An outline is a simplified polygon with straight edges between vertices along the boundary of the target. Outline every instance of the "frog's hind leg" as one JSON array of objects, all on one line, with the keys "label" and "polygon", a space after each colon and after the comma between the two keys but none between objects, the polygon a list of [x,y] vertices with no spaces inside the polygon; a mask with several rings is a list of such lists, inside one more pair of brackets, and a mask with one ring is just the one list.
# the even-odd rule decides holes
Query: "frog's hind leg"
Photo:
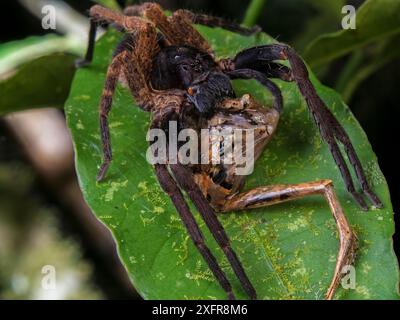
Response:
[{"label": "frog's hind leg", "polygon": [[313,182],[287,185],[275,185],[260,187],[244,192],[238,194],[228,199],[220,210],[220,212],[227,212],[243,210],[262,207],[302,198],[313,195],[320,195],[324,196],[328,203],[331,211],[336,223],[339,234],[340,244],[333,277],[330,285],[326,293],[325,299],[332,299],[339,284],[341,279],[341,274],[343,267],[353,262],[357,245],[357,238],[346,218],[342,208],[335,193],[332,181],[328,180],[322,180]]}]

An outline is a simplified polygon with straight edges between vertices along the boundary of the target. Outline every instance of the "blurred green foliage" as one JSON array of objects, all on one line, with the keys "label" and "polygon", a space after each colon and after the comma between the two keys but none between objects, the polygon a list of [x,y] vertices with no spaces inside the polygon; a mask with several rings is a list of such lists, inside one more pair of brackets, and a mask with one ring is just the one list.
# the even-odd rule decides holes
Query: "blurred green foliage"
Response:
[{"label": "blurred green foliage", "polygon": [[[33,173],[27,166],[19,163],[0,164],[0,299],[98,299],[102,297],[101,293],[95,286],[91,277],[92,272],[89,264],[82,259],[79,245],[73,240],[60,233],[57,218],[57,209],[46,206],[32,195],[33,179]],[[41,286],[45,275],[41,269],[47,265],[54,266],[56,272],[54,289],[47,289]]]},{"label": "blurred green foliage", "polygon": [[0,83],[0,116],[10,112],[34,108],[53,107],[57,107],[62,108],[64,102],[67,97],[72,79],[75,72],[74,62],[76,56],[66,53],[53,53],[55,54],[45,55],[25,63],[9,73]]},{"label": "blurred green foliage", "polygon": [[304,56],[308,63],[312,66],[318,66],[326,64],[333,60],[361,47],[363,47],[375,41],[384,41],[389,37],[400,33],[400,1],[396,0],[367,0],[361,5],[356,14],[356,29],[350,29],[338,31],[334,33],[324,34],[319,36],[308,46]]}]

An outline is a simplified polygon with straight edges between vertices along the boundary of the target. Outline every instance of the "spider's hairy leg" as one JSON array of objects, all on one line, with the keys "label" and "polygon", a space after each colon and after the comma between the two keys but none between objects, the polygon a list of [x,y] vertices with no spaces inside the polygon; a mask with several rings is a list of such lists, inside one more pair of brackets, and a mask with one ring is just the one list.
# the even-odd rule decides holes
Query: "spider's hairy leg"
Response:
[{"label": "spider's hairy leg", "polygon": [[90,18],[90,26],[88,38],[88,43],[86,53],[84,58],[80,59],[75,62],[76,67],[82,67],[86,66],[92,62],[93,56],[95,48],[95,41],[96,37],[97,29],[100,25],[106,24],[110,24],[120,31],[132,32],[144,22],[137,17],[130,17],[126,16],[107,8],[103,7],[99,5],[95,5],[90,8],[89,14]]},{"label": "spider's hairy leg", "polygon": [[146,23],[149,24],[149,22],[145,22],[141,17],[133,16],[128,16],[104,7],[100,5],[95,5],[90,8],[89,15],[91,19],[98,23],[104,23],[112,25],[120,31],[125,31],[129,33],[134,32],[142,25]]},{"label": "spider's hairy leg", "polygon": [[288,60],[290,64],[292,77],[306,101],[309,109],[319,129],[322,138],[328,145],[331,152],[344,180],[347,189],[352,195],[362,209],[367,210],[368,207],[363,198],[355,189],[349,169],[348,169],[344,158],[340,151],[337,141],[341,142],[344,146],[350,162],[353,167],[363,192],[375,206],[382,207],[382,203],[370,187],[360,161],[350,140],[347,134],[341,125],[319,96],[309,78],[307,67],[303,61],[292,48],[284,44],[272,44],[252,48],[244,50],[236,55],[232,62],[232,69],[236,69],[236,65],[241,66],[250,64],[256,61],[272,62],[278,60]]},{"label": "spider's hairy leg", "polygon": [[357,246],[357,238],[346,218],[342,208],[336,196],[332,182],[329,180],[322,180],[314,182],[290,185],[276,185],[260,187],[241,193],[226,201],[225,206],[221,208],[221,212],[225,212],[244,210],[263,207],[272,205],[313,195],[323,195],[328,203],[338,229],[340,243],[333,278],[325,296],[326,299],[333,299],[334,295],[342,276],[342,270],[346,265],[350,265],[354,259]]},{"label": "spider's hairy leg", "polygon": [[147,23],[143,23],[138,26],[136,35],[131,35],[126,38],[126,43],[122,42],[117,50],[125,50],[129,52],[129,56],[125,64],[124,73],[127,83],[136,102],[143,110],[148,111],[156,104],[157,97],[162,96],[162,93],[155,93],[152,89],[150,83],[150,76],[154,57],[159,51],[159,47],[157,39],[157,31],[153,26]]},{"label": "spider's hairy leg", "polygon": [[129,16],[142,16],[143,14],[144,7],[145,3],[141,3],[143,4],[130,5],[124,8],[123,13],[124,15]]},{"label": "spider's hairy leg", "polygon": [[160,184],[164,191],[168,194],[177,210],[192,240],[216,278],[219,283],[226,293],[229,300],[235,299],[231,285],[226,277],[226,275],[218,264],[216,259],[204,242],[204,238],[201,231],[198,226],[193,215],[190,210],[182,194],[175,181],[171,176],[166,165],[156,164],[155,169],[156,175]]},{"label": "spider's hairy leg", "polygon": [[118,55],[114,57],[111,63],[108,68],[105,82],[103,92],[101,97],[99,115],[100,113],[100,127],[101,137],[103,149],[103,161],[99,170],[96,180],[100,182],[103,178],[111,162],[112,158],[112,153],[110,141],[110,136],[108,122],[108,115],[111,109],[112,105],[112,98],[115,91],[119,76],[123,67],[125,57],[127,53],[123,52]]},{"label": "spider's hairy leg", "polygon": [[251,28],[244,27],[239,24],[222,18],[209,15],[203,14],[194,13],[188,10],[180,9],[175,12],[174,14],[188,19],[191,23],[196,24],[204,25],[210,27],[218,27],[237,33],[244,35],[251,35],[260,32],[261,30],[260,26],[255,26]]},{"label": "spider's hairy leg", "polygon": [[361,187],[364,192],[374,204],[378,207],[383,207],[382,203],[375,193],[373,192],[368,184],[367,179],[363,170],[362,169],[362,165],[348,135],[341,125],[338,123],[336,118],[333,118],[331,123],[335,123],[334,128],[335,126],[335,136],[343,145],[349,158],[349,160],[354,168],[355,168],[355,172],[358,179],[361,183]]},{"label": "spider's hairy leg", "polygon": [[177,164],[171,164],[170,167],[173,174],[180,187],[187,193],[189,197],[196,207],[212,234],[223,251],[234,271],[247,295],[252,299],[257,299],[257,295],[254,288],[246,274],[244,269],[235,252],[232,248],[228,237],[223,227],[219,221],[214,211],[195,182],[191,171],[179,163]]},{"label": "spider's hairy leg", "polygon": [[170,45],[178,45],[180,46],[185,45],[193,47],[212,54],[211,48],[207,41],[203,37],[192,25],[192,21],[186,15],[182,15],[179,10],[173,13],[171,16],[167,17],[164,12],[162,7],[159,4],[150,2],[145,2],[145,3],[128,7],[124,11],[125,14],[131,16],[141,16],[151,21],[161,32]]},{"label": "spider's hairy leg", "polygon": [[92,19],[90,19],[90,23],[87,48],[84,58],[76,60],[75,63],[76,68],[79,68],[84,67],[88,65],[92,62],[95,47],[95,43],[96,35],[98,24]]},{"label": "spider's hairy leg", "polygon": [[[88,65],[92,62],[95,48],[95,41],[98,27],[103,24],[107,24],[115,22],[117,27],[122,19],[120,15],[110,10],[99,5],[95,5],[91,7],[89,15],[90,15],[90,25],[89,29],[87,49],[85,55],[84,59],[79,59],[75,62],[76,68],[84,67]],[[122,29],[121,25],[118,29]]]},{"label": "spider's hairy leg", "polygon": [[[222,18],[204,14],[194,13],[188,10],[183,9],[179,9],[172,14],[174,15],[186,19],[193,24],[198,24],[207,26],[212,27],[220,27],[233,32],[239,33],[243,35],[251,35],[261,31],[261,29],[258,25],[251,28],[244,27],[239,24]],[[124,14],[130,16],[143,16],[154,19],[156,13],[159,15],[163,10],[159,4],[150,2],[146,2],[141,4],[129,6],[124,9]]]},{"label": "spider's hairy leg", "polygon": [[[152,92],[148,82],[152,58],[158,49],[156,30],[151,26],[145,23],[139,25],[138,32],[135,36],[132,34],[128,35],[119,45],[112,61],[108,68],[106,79],[100,105],[100,126],[103,148],[104,160],[99,171],[97,178],[98,182],[103,179],[111,162],[112,155],[108,122],[108,113],[110,112],[112,104],[112,96],[115,90],[120,75],[124,74],[128,85],[136,101],[143,110],[148,111],[152,108],[153,103],[157,96]],[[143,47],[147,48],[144,54],[140,51]]]}]

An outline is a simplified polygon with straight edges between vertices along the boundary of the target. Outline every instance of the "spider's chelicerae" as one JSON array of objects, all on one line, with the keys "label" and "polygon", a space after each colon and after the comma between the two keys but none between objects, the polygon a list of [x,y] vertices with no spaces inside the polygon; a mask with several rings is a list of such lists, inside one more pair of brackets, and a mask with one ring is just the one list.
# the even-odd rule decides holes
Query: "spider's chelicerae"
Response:
[{"label": "spider's chelicerae", "polygon": [[[190,128],[197,130],[219,126],[238,129],[253,129],[255,133],[254,155],[257,160],[277,126],[283,104],[280,89],[268,78],[275,78],[296,83],[307,104],[323,140],[327,143],[348,190],[363,209],[368,208],[363,196],[355,190],[350,172],[337,142],[342,143],[361,186],[362,191],[376,207],[381,207],[382,203],[370,188],[358,157],[346,132],[318,95],[309,79],[307,69],[301,58],[287,44],[272,44],[254,47],[242,51],[232,58],[217,60],[210,45],[192,25],[197,24],[223,28],[246,35],[257,32],[258,28],[248,29],[218,18],[179,9],[167,17],[159,5],[153,2],[125,8],[123,15],[95,4],[90,10],[91,25],[88,50],[85,59],[77,64],[84,65],[92,60],[96,27],[100,24],[110,24],[127,34],[116,49],[108,70],[100,104],[100,124],[104,158],[97,179],[103,179],[112,158],[107,118],[112,104],[112,99],[118,80],[122,80],[129,88],[138,105],[152,114],[151,127],[165,129],[170,120],[177,121],[180,128]],[[191,238],[229,299],[235,298],[230,282],[205,243],[203,236],[183,196],[182,191],[187,193],[226,256],[243,288],[251,299],[256,299],[257,294],[215,213],[221,213],[261,207],[317,194],[324,196],[337,224],[340,242],[336,265],[331,283],[326,293],[326,299],[332,299],[340,280],[342,267],[352,262],[356,248],[357,238],[347,221],[330,180],[324,180],[288,185],[261,186],[246,192],[241,192],[245,176],[235,175],[235,164],[186,165],[169,163],[155,165],[155,173],[163,190],[169,195]],[[274,100],[272,108],[266,108],[258,103],[247,94],[237,99],[231,84],[231,79],[255,79],[272,93]],[[278,63],[279,60],[288,60],[290,68]]]}]

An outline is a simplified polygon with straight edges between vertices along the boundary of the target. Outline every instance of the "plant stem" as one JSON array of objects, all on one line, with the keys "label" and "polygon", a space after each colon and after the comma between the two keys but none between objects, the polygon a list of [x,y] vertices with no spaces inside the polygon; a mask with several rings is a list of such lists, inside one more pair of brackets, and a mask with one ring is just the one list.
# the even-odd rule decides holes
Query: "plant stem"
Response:
[{"label": "plant stem", "polygon": [[384,57],[380,57],[378,58],[370,64],[364,67],[359,69],[352,79],[346,86],[343,90],[342,95],[343,100],[347,103],[349,103],[354,93],[360,84],[365,80],[375,73],[380,69],[392,61],[399,57],[399,53],[394,51],[390,52],[392,53]]},{"label": "plant stem", "polygon": [[335,86],[336,91],[343,93],[343,92],[348,84],[351,81],[355,74],[355,71],[358,69],[362,62],[363,58],[363,52],[360,50],[358,50],[353,53],[352,54],[348,60],[344,68],[340,74]]},{"label": "plant stem", "polygon": [[117,1],[118,0],[105,0],[97,1],[95,0],[95,2],[98,2],[103,5],[113,10],[117,11],[121,11],[121,8]]},{"label": "plant stem", "polygon": [[[65,52],[78,54],[82,54],[84,50],[84,47],[81,42],[76,37],[66,36],[59,36],[52,34],[48,34],[47,36],[39,37],[31,37],[34,41],[28,45],[24,46],[22,45],[9,53],[0,57],[0,79],[2,79],[2,75],[6,74],[17,68],[18,66],[42,56],[58,52]],[[22,44],[24,40],[20,40]]]},{"label": "plant stem", "polygon": [[251,27],[255,25],[261,13],[261,12],[266,0],[252,0],[248,7],[247,8],[243,22],[243,26],[244,25],[248,27]]}]

